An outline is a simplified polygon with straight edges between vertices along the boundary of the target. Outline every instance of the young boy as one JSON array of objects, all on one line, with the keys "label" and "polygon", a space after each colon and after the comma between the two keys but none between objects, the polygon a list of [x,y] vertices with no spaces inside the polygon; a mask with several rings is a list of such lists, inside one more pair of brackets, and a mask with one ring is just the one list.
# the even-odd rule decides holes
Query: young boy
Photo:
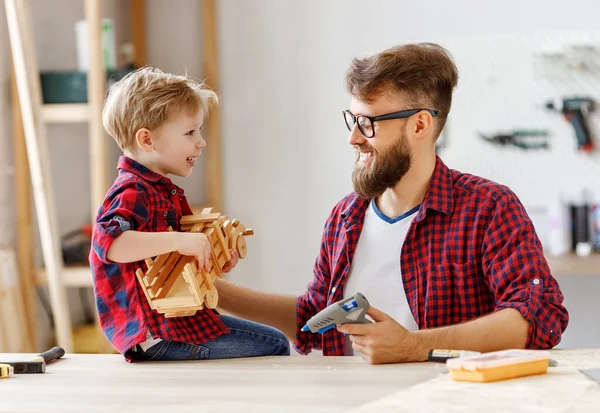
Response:
[{"label": "young boy", "polygon": [[[118,163],[118,175],[99,210],[92,238],[90,262],[94,280],[94,289],[101,327],[111,343],[129,362],[139,360],[171,360],[228,358],[273,355],[289,355],[289,341],[279,330],[257,323],[219,314],[211,309],[199,310],[194,316],[167,318],[151,309],[135,276],[137,268],[146,270],[144,259],[173,251],[196,257],[199,265],[209,269],[210,246],[205,234],[179,232],[181,216],[192,214],[183,191],[168,179],[168,175],[189,176],[206,143],[200,132],[210,104],[217,101],[217,95],[203,84],[186,77],[167,74],[155,68],[144,67],[129,74],[110,88],[103,112],[104,127],[123,151]],[[238,258],[235,254],[224,270],[229,271],[236,265]],[[174,232],[166,231],[170,225]]]}]

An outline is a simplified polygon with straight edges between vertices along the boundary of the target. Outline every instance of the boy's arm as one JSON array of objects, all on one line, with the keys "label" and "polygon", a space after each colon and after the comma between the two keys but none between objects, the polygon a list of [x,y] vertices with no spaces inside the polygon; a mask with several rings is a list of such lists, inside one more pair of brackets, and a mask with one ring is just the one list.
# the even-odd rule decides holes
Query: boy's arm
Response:
[{"label": "boy's arm", "polygon": [[226,313],[253,321],[269,325],[282,331],[288,338],[292,342],[296,340],[297,327],[296,318],[296,304],[298,297],[291,295],[258,292],[245,287],[234,284],[220,278],[216,278],[215,285],[219,294],[219,300],[218,309]]},{"label": "boy's arm", "polygon": [[210,259],[211,249],[209,241],[205,234],[199,233],[163,232],[143,232],[128,230],[120,234],[112,243],[107,254],[107,258],[114,262],[125,263],[138,261],[174,251],[178,251],[181,255],[197,256],[199,265],[205,265],[206,270],[210,271]]},{"label": "boy's arm", "polygon": [[178,237],[179,233],[175,232],[143,232],[131,230],[127,230],[114,239],[107,253],[108,259],[114,262],[121,263],[125,263],[139,261],[151,257],[177,250]]}]

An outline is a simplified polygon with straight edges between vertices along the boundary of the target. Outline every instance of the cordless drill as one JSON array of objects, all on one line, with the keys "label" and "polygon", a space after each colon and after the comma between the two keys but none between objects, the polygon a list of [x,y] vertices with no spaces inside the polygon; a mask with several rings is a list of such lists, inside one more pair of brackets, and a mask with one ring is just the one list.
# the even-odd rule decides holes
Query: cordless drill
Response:
[{"label": "cordless drill", "polygon": [[552,100],[546,103],[546,108],[553,111],[559,112],[564,116],[566,120],[570,122],[574,128],[578,144],[578,149],[582,151],[591,151],[594,147],[587,123],[587,118],[590,112],[594,111],[594,100],[590,98],[566,98],[558,101]]}]

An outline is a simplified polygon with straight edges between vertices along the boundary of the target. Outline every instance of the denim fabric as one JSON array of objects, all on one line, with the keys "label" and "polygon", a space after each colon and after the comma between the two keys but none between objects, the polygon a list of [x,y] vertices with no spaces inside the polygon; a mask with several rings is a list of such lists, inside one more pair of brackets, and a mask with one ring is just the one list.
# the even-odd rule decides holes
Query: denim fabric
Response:
[{"label": "denim fabric", "polygon": [[136,351],[130,353],[134,361],[167,361],[190,360],[220,359],[265,356],[290,356],[290,345],[286,336],[278,330],[269,326],[229,316],[221,315],[220,318],[231,332],[198,345],[175,341],[168,341],[164,340],[149,348],[145,352],[138,346]]}]

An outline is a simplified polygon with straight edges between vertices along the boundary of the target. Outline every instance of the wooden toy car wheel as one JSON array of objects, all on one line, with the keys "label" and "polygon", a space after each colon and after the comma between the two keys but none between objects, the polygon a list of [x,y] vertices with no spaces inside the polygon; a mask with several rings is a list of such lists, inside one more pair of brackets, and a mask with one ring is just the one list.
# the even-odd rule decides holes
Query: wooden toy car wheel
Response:
[{"label": "wooden toy car wheel", "polygon": [[217,307],[218,301],[218,291],[213,287],[212,289],[208,290],[206,295],[205,298],[205,304],[207,308],[213,309]]},{"label": "wooden toy car wheel", "polygon": [[236,242],[236,245],[235,245],[238,252],[239,258],[242,259],[246,257],[247,251],[247,247],[245,239],[242,235],[238,235]]}]

